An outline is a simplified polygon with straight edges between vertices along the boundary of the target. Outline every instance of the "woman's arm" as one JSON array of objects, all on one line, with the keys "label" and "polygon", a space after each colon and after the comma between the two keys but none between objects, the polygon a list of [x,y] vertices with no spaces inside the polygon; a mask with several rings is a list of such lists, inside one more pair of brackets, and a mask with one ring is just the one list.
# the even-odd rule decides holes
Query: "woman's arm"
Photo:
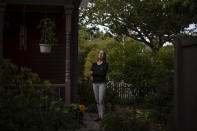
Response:
[{"label": "woman's arm", "polygon": [[95,76],[105,76],[107,72],[108,68],[108,63],[106,63],[102,68],[101,70],[93,70],[92,75]]}]

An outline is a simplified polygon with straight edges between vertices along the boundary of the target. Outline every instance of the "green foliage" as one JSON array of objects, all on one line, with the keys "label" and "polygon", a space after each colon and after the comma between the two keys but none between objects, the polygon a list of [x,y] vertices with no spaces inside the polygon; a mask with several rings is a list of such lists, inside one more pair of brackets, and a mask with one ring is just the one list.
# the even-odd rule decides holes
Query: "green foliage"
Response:
[{"label": "green foliage", "polygon": [[123,46],[118,47],[114,47],[108,55],[108,60],[110,64],[109,74],[109,78],[112,80],[119,81],[123,80],[127,83],[133,84],[132,85],[131,89],[135,89],[139,90],[137,95],[144,99],[143,97],[149,94],[151,95],[154,92],[158,89],[158,90],[163,87],[165,91],[167,88],[171,88],[170,92],[172,92],[173,86],[173,72],[172,74],[173,67],[174,51],[173,47],[164,47],[155,55],[152,54],[151,50],[150,50],[145,46],[139,43],[129,42]]},{"label": "green foliage", "polygon": [[89,77],[90,77],[89,74],[89,70],[90,72],[93,63],[97,61],[97,60],[99,49],[94,49],[90,51],[87,56],[85,65],[84,66],[85,70],[84,68],[84,76]]},{"label": "green foliage", "polygon": [[[97,38],[96,36],[92,36],[92,33],[86,30],[84,30],[80,29],[79,32],[79,44],[78,59],[78,70],[79,78],[82,79],[83,79],[84,75],[83,76],[84,72],[83,74],[84,67],[83,65],[85,64],[85,60],[88,54],[92,49],[97,47],[97,44],[95,44],[95,41],[99,41],[100,40],[102,39],[96,40],[98,39]],[[94,37],[94,39],[97,39],[95,40],[93,41],[91,41]]]},{"label": "green foliage", "polygon": [[149,123],[149,113],[147,112],[144,113],[139,111],[140,112],[136,112],[130,108],[126,108],[128,109],[114,111],[107,114],[104,118],[101,123],[101,125],[105,130],[106,131],[140,131],[148,131],[150,130]]},{"label": "green foliage", "polygon": [[[149,47],[142,43],[129,38],[126,38],[123,43],[117,41],[111,38],[107,39],[98,39],[90,41],[87,45],[89,48],[91,45],[90,51],[86,52],[87,56],[85,60],[84,75],[87,79],[89,76],[89,71],[91,67],[92,62],[96,61],[99,48],[100,49],[104,49],[107,55],[107,59],[109,66],[107,78],[116,82],[119,82],[123,80],[127,83],[133,85],[130,87],[135,96],[130,104],[133,106],[149,109],[151,110],[150,115],[155,121],[159,121],[161,125],[166,125],[167,121],[172,117],[173,101],[174,76],[173,72],[174,66],[174,50],[173,46],[167,46],[163,47],[156,52],[152,52],[152,51]],[[117,98],[115,93],[108,88],[106,94],[105,102],[111,104],[117,104]],[[89,94],[88,96],[80,95],[84,101],[88,100]],[[87,87],[86,89],[90,91]]]},{"label": "green foliage", "polygon": [[113,48],[109,53],[109,60],[108,58],[110,65],[109,76],[110,80],[120,81],[123,80],[127,83],[128,83],[132,84],[131,88],[138,91],[138,95],[142,96],[142,97],[146,95],[151,91],[150,87],[150,79],[152,68],[151,57],[152,53],[150,49],[141,43],[131,40],[127,40],[129,41],[126,41],[125,45],[118,46]]},{"label": "green foliage", "polygon": [[108,54],[108,62],[110,63],[109,74],[108,72],[109,79],[117,81],[123,80],[124,79],[123,76],[124,78],[122,71],[123,73],[124,61],[125,61],[124,48],[120,43],[119,45],[118,45],[113,48],[112,47],[110,52],[108,52],[107,56]]},{"label": "green foliage", "polygon": [[95,26],[100,25],[108,27],[111,33],[117,35],[122,36],[126,36],[136,40],[142,42],[148,46],[154,51],[158,51],[162,47],[164,43],[168,41],[173,42],[176,35],[182,31],[196,20],[196,16],[195,6],[196,2],[192,0],[187,1],[187,2],[179,0],[178,1],[160,0],[101,0],[90,0],[90,4],[89,4],[88,8],[82,9],[80,17],[82,23],[86,24],[90,24],[91,26]]},{"label": "green foliage", "polygon": [[169,119],[172,119],[173,106],[174,86],[174,73],[173,71],[174,67],[173,62],[174,64],[174,48],[172,47],[163,47],[157,54],[154,59],[155,62],[154,67],[153,77],[154,79],[152,80],[154,85],[155,85],[155,93],[148,97],[146,102],[150,104],[149,106],[154,109],[152,113],[153,117],[154,118],[162,121],[166,124]]},{"label": "green foliage", "polygon": [[0,59],[0,104],[0,124],[1,130],[14,130],[12,131],[19,130],[48,130],[69,129],[75,129],[77,122],[77,109],[72,108],[68,105],[64,105],[62,101],[58,99],[50,102],[49,95],[49,90],[51,83],[47,81],[42,82],[39,78],[37,74],[31,72],[31,70],[25,67],[19,68],[8,60]]},{"label": "green foliage", "polygon": [[93,92],[92,84],[90,82],[86,81],[79,81],[78,84],[78,95],[80,99],[79,102],[80,100],[80,104],[82,104],[88,106],[92,104],[95,104],[95,100]]},{"label": "green foliage", "polygon": [[91,42],[92,46],[93,44],[94,46],[91,50],[87,55],[85,60],[84,69],[84,77],[89,78],[90,76],[89,77],[89,72],[91,69],[92,63],[97,61],[98,55],[99,50],[103,50],[105,51],[107,55],[107,60],[108,58],[108,53],[114,46],[118,45],[117,41],[113,40],[115,39],[109,38],[108,39],[100,40],[101,39],[96,39],[96,40]]},{"label": "green foliage", "polygon": [[42,112],[41,127],[44,130],[48,129],[49,130],[63,130],[67,129],[72,130],[74,131],[78,125],[78,120],[77,122],[79,115],[79,111],[76,105],[67,105],[63,103],[61,99],[58,100],[54,101],[53,101],[49,103],[48,108],[44,111]]},{"label": "green foliage", "polygon": [[45,18],[44,18],[40,20],[40,24],[38,26],[39,29],[41,29],[41,33],[42,33],[40,44],[48,44],[52,46],[58,45],[57,44],[57,40],[55,36],[56,35],[55,31],[56,27],[55,21],[52,21],[51,18],[47,18],[49,17]]}]

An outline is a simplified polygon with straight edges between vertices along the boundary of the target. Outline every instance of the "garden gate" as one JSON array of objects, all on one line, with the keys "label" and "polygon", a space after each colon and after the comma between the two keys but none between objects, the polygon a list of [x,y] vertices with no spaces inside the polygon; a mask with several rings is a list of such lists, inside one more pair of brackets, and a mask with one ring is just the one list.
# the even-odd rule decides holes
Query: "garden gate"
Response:
[{"label": "garden gate", "polygon": [[197,37],[178,35],[175,44],[175,120],[176,130],[179,131],[197,131],[197,123],[196,125],[197,119]]}]

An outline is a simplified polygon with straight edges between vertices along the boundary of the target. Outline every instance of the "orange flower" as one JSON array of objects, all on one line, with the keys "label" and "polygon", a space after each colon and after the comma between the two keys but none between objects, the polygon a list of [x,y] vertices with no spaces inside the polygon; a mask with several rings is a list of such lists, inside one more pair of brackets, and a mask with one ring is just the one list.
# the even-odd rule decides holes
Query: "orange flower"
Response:
[{"label": "orange flower", "polygon": [[78,104],[78,106],[77,104],[78,108],[80,111],[80,113],[81,111],[84,115],[87,108],[84,106],[86,105]]}]

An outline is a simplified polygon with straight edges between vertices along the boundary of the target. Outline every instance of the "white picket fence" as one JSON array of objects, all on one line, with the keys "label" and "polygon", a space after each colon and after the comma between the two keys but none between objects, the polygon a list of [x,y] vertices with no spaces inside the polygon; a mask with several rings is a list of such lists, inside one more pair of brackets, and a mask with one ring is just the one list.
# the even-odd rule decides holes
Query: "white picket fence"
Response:
[{"label": "white picket fence", "polygon": [[124,81],[119,82],[109,81],[107,84],[107,88],[108,88],[112,89],[109,91],[113,91],[116,95],[117,99],[118,97],[117,102],[120,103],[129,103],[133,101],[135,97],[135,91],[131,89],[132,84],[125,83]]}]

